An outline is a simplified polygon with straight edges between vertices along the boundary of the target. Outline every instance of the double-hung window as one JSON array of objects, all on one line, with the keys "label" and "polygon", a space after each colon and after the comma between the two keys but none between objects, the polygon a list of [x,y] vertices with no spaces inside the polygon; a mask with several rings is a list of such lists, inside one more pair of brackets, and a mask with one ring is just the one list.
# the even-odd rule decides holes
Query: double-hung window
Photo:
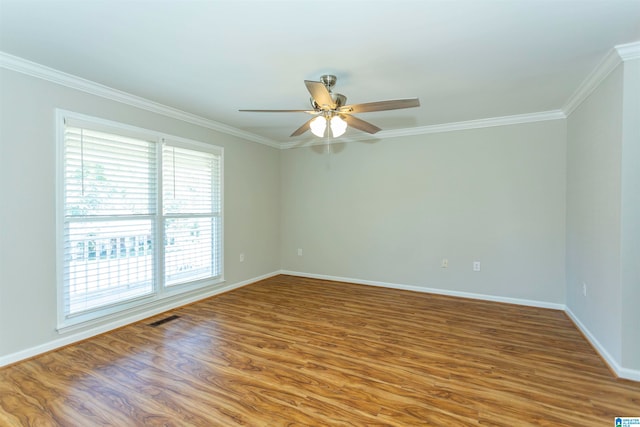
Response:
[{"label": "double-hung window", "polygon": [[222,281],[222,148],[63,111],[58,111],[59,138],[58,237],[58,329],[149,304]]}]

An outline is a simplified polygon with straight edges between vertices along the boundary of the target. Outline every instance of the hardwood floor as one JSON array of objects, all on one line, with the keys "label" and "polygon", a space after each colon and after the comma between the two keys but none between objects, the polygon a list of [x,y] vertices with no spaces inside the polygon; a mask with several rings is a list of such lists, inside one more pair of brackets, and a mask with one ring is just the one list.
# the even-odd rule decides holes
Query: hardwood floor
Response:
[{"label": "hardwood floor", "polygon": [[[640,383],[616,379],[564,313],[558,311],[286,276],[277,276],[0,370],[0,425],[38,426],[218,426],[423,425],[446,426],[484,425],[493,426],[613,426],[614,416],[640,416]],[[171,315],[181,317],[154,327],[148,324]]]}]

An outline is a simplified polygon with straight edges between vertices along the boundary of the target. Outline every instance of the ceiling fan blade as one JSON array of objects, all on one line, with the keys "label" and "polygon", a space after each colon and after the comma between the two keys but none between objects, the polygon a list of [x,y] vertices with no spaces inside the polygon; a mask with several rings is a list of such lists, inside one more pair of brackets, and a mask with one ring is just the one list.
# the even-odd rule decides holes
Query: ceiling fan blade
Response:
[{"label": "ceiling fan blade", "polygon": [[349,126],[371,134],[374,134],[380,131],[381,129],[374,125],[370,123],[351,115],[347,114],[341,114],[340,117],[347,122]]},{"label": "ceiling fan blade", "polygon": [[291,134],[290,137],[298,136],[310,129],[310,123],[315,117],[313,118],[308,120]]},{"label": "ceiling fan blade", "polygon": [[311,110],[288,110],[260,109],[241,109],[237,111],[244,112],[288,112],[286,113],[295,112],[302,112],[310,114],[314,114],[318,112]]},{"label": "ceiling fan blade", "polygon": [[312,97],[321,109],[327,109],[331,110],[335,108],[335,103],[332,98],[331,95],[323,83],[319,82],[304,80],[305,84],[308,90]]},{"label": "ceiling fan blade", "polygon": [[366,103],[358,104],[346,105],[338,109],[343,113],[359,113],[381,111],[410,108],[421,106],[418,98],[411,98],[409,99],[401,99]]}]

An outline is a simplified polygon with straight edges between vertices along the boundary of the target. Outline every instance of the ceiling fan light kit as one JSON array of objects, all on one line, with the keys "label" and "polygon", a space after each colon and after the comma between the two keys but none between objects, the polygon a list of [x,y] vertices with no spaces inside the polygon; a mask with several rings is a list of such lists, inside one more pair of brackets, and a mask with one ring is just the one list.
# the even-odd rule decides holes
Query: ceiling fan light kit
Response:
[{"label": "ceiling fan light kit", "polygon": [[318,116],[311,120],[309,124],[311,132],[315,135],[319,137],[323,137],[325,133],[326,127],[327,127],[326,120],[323,116]]},{"label": "ceiling fan light kit", "polygon": [[336,138],[344,134],[347,128],[347,122],[338,115],[326,114],[328,115],[320,115],[310,120],[309,125],[310,129],[313,134],[319,137],[324,137],[328,126],[331,130],[332,137]]},{"label": "ceiling fan light kit", "polygon": [[242,112],[303,112],[314,116],[293,132],[290,137],[298,136],[309,130],[318,137],[324,137],[328,126],[331,130],[332,137],[336,138],[344,134],[348,126],[371,134],[375,134],[382,129],[352,115],[354,113],[359,113],[409,108],[421,106],[418,98],[401,99],[357,104],[345,105],[347,97],[339,93],[334,93],[332,89],[338,78],[333,75],[322,75],[319,82],[305,80],[305,84],[311,96],[310,100],[312,110],[238,110]]},{"label": "ceiling fan light kit", "polygon": [[347,128],[347,124],[340,116],[336,115],[335,115],[331,118],[330,122],[330,126],[333,137],[338,137],[344,134]]}]

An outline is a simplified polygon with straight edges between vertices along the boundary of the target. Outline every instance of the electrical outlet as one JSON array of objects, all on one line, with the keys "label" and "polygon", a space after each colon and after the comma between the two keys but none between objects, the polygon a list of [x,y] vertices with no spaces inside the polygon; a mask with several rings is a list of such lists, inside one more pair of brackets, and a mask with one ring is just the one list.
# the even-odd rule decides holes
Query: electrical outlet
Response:
[{"label": "electrical outlet", "polygon": [[245,258],[245,254],[244,253],[240,253],[239,258],[239,260],[241,263],[244,262]]},{"label": "electrical outlet", "polygon": [[298,248],[297,251],[297,255],[299,256],[303,256],[303,250],[302,248]]},{"label": "electrical outlet", "polygon": [[448,268],[448,259],[444,258],[443,257],[441,264],[441,268]]},{"label": "electrical outlet", "polygon": [[584,281],[582,285],[583,291],[583,296],[587,297],[587,286],[585,282]]},{"label": "electrical outlet", "polygon": [[474,261],[473,264],[473,270],[474,272],[478,272],[481,271],[481,263],[478,261]]}]

